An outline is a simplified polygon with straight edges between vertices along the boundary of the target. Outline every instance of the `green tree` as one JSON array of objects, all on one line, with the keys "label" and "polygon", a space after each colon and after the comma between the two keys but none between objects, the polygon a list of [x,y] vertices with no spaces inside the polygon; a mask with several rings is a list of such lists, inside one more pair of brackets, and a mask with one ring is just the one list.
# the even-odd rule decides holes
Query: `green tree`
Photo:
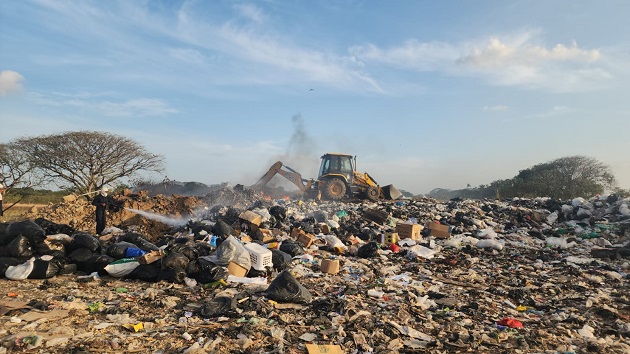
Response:
[{"label": "green tree", "polygon": [[106,185],[110,185],[124,178],[132,178],[142,171],[153,172],[162,172],[164,162],[162,156],[147,152],[143,146],[131,139],[105,132],[89,131],[79,131],[18,139],[14,144],[29,157],[29,164],[35,167],[38,173],[55,183],[61,188],[72,189],[79,193],[86,193],[95,191]]},{"label": "green tree", "polygon": [[611,171],[609,166],[593,158],[584,156],[570,156],[564,157],[523,170],[514,178],[515,190],[515,196],[531,197],[540,196],[546,196],[559,199],[567,199],[577,197],[592,197],[605,191],[615,186],[615,178]]}]

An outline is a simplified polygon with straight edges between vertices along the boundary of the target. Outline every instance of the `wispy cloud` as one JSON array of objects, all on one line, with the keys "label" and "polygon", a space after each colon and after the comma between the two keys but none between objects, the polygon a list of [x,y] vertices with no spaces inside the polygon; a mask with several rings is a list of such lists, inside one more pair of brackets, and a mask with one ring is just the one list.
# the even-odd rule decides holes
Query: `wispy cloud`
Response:
[{"label": "wispy cloud", "polygon": [[240,14],[248,19],[253,22],[259,24],[265,22],[266,18],[265,13],[261,9],[256,6],[252,4],[238,4],[233,7],[240,13]]},{"label": "wispy cloud", "polygon": [[509,109],[509,107],[508,106],[500,105],[496,105],[494,106],[486,106],[482,109],[485,111],[496,112],[501,111],[505,111]]},{"label": "wispy cloud", "polygon": [[23,86],[24,77],[16,71],[9,70],[0,71],[0,96],[5,96],[10,94],[19,92],[22,90]]},{"label": "wispy cloud", "polygon": [[474,41],[458,43],[436,42],[420,42],[412,39],[399,46],[385,49],[371,45],[357,46],[350,49],[351,53],[368,66],[372,63],[388,65],[394,67],[417,71],[436,71],[455,76],[469,76],[482,78],[491,84],[507,86],[518,86],[545,89],[552,91],[581,91],[599,87],[601,83],[611,78],[600,59],[604,55],[597,49],[581,49],[575,41],[568,45],[558,44],[548,47],[536,43],[538,32],[525,32],[515,36],[494,36],[484,41]]},{"label": "wispy cloud", "polygon": [[180,112],[162,100],[147,98],[131,99],[118,101],[102,99],[97,99],[100,95],[81,93],[75,94],[62,93],[48,94],[34,92],[29,95],[30,100],[42,106],[72,108],[80,109],[84,111],[94,112],[105,116],[120,117],[139,117],[162,116],[177,113]]}]

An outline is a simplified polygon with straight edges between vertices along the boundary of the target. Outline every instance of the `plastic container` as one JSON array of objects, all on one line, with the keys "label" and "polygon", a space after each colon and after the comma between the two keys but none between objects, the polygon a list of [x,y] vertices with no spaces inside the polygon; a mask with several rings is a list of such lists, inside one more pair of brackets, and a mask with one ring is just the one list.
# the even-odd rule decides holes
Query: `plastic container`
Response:
[{"label": "plastic container", "polygon": [[264,246],[254,243],[249,243],[244,245],[246,249],[250,254],[250,258],[252,267],[256,270],[265,271],[267,267],[273,267],[272,256],[272,252]]}]

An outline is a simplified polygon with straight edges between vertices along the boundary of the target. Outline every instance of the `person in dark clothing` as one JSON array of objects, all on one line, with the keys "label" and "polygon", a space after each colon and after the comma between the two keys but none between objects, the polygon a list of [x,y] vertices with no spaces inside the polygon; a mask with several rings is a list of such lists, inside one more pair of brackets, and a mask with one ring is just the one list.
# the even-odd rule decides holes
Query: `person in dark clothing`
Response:
[{"label": "person in dark clothing", "polygon": [[0,186],[0,217],[3,216],[2,202],[4,190],[4,187],[1,183]]},{"label": "person in dark clothing", "polygon": [[92,205],[96,205],[96,234],[99,235],[102,233],[105,228],[106,222],[106,213],[111,203],[110,199],[107,193],[108,189],[104,187],[101,189],[100,193],[95,196],[92,201]]}]

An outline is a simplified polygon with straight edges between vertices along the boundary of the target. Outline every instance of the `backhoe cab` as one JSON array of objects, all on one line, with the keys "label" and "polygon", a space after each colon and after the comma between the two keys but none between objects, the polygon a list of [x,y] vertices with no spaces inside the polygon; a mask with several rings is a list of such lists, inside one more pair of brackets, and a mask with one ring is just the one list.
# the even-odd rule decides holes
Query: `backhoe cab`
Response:
[{"label": "backhoe cab", "polygon": [[403,195],[392,185],[381,187],[368,173],[360,173],[356,171],[356,157],[346,154],[328,153],[323,155],[317,180],[302,178],[301,174],[279,161],[273,164],[269,170],[259,180],[253,187],[258,188],[264,187],[276,174],[280,174],[295,185],[299,190],[309,198],[320,198],[331,200],[339,200],[345,197],[351,197],[370,200],[389,199],[399,199]]}]

